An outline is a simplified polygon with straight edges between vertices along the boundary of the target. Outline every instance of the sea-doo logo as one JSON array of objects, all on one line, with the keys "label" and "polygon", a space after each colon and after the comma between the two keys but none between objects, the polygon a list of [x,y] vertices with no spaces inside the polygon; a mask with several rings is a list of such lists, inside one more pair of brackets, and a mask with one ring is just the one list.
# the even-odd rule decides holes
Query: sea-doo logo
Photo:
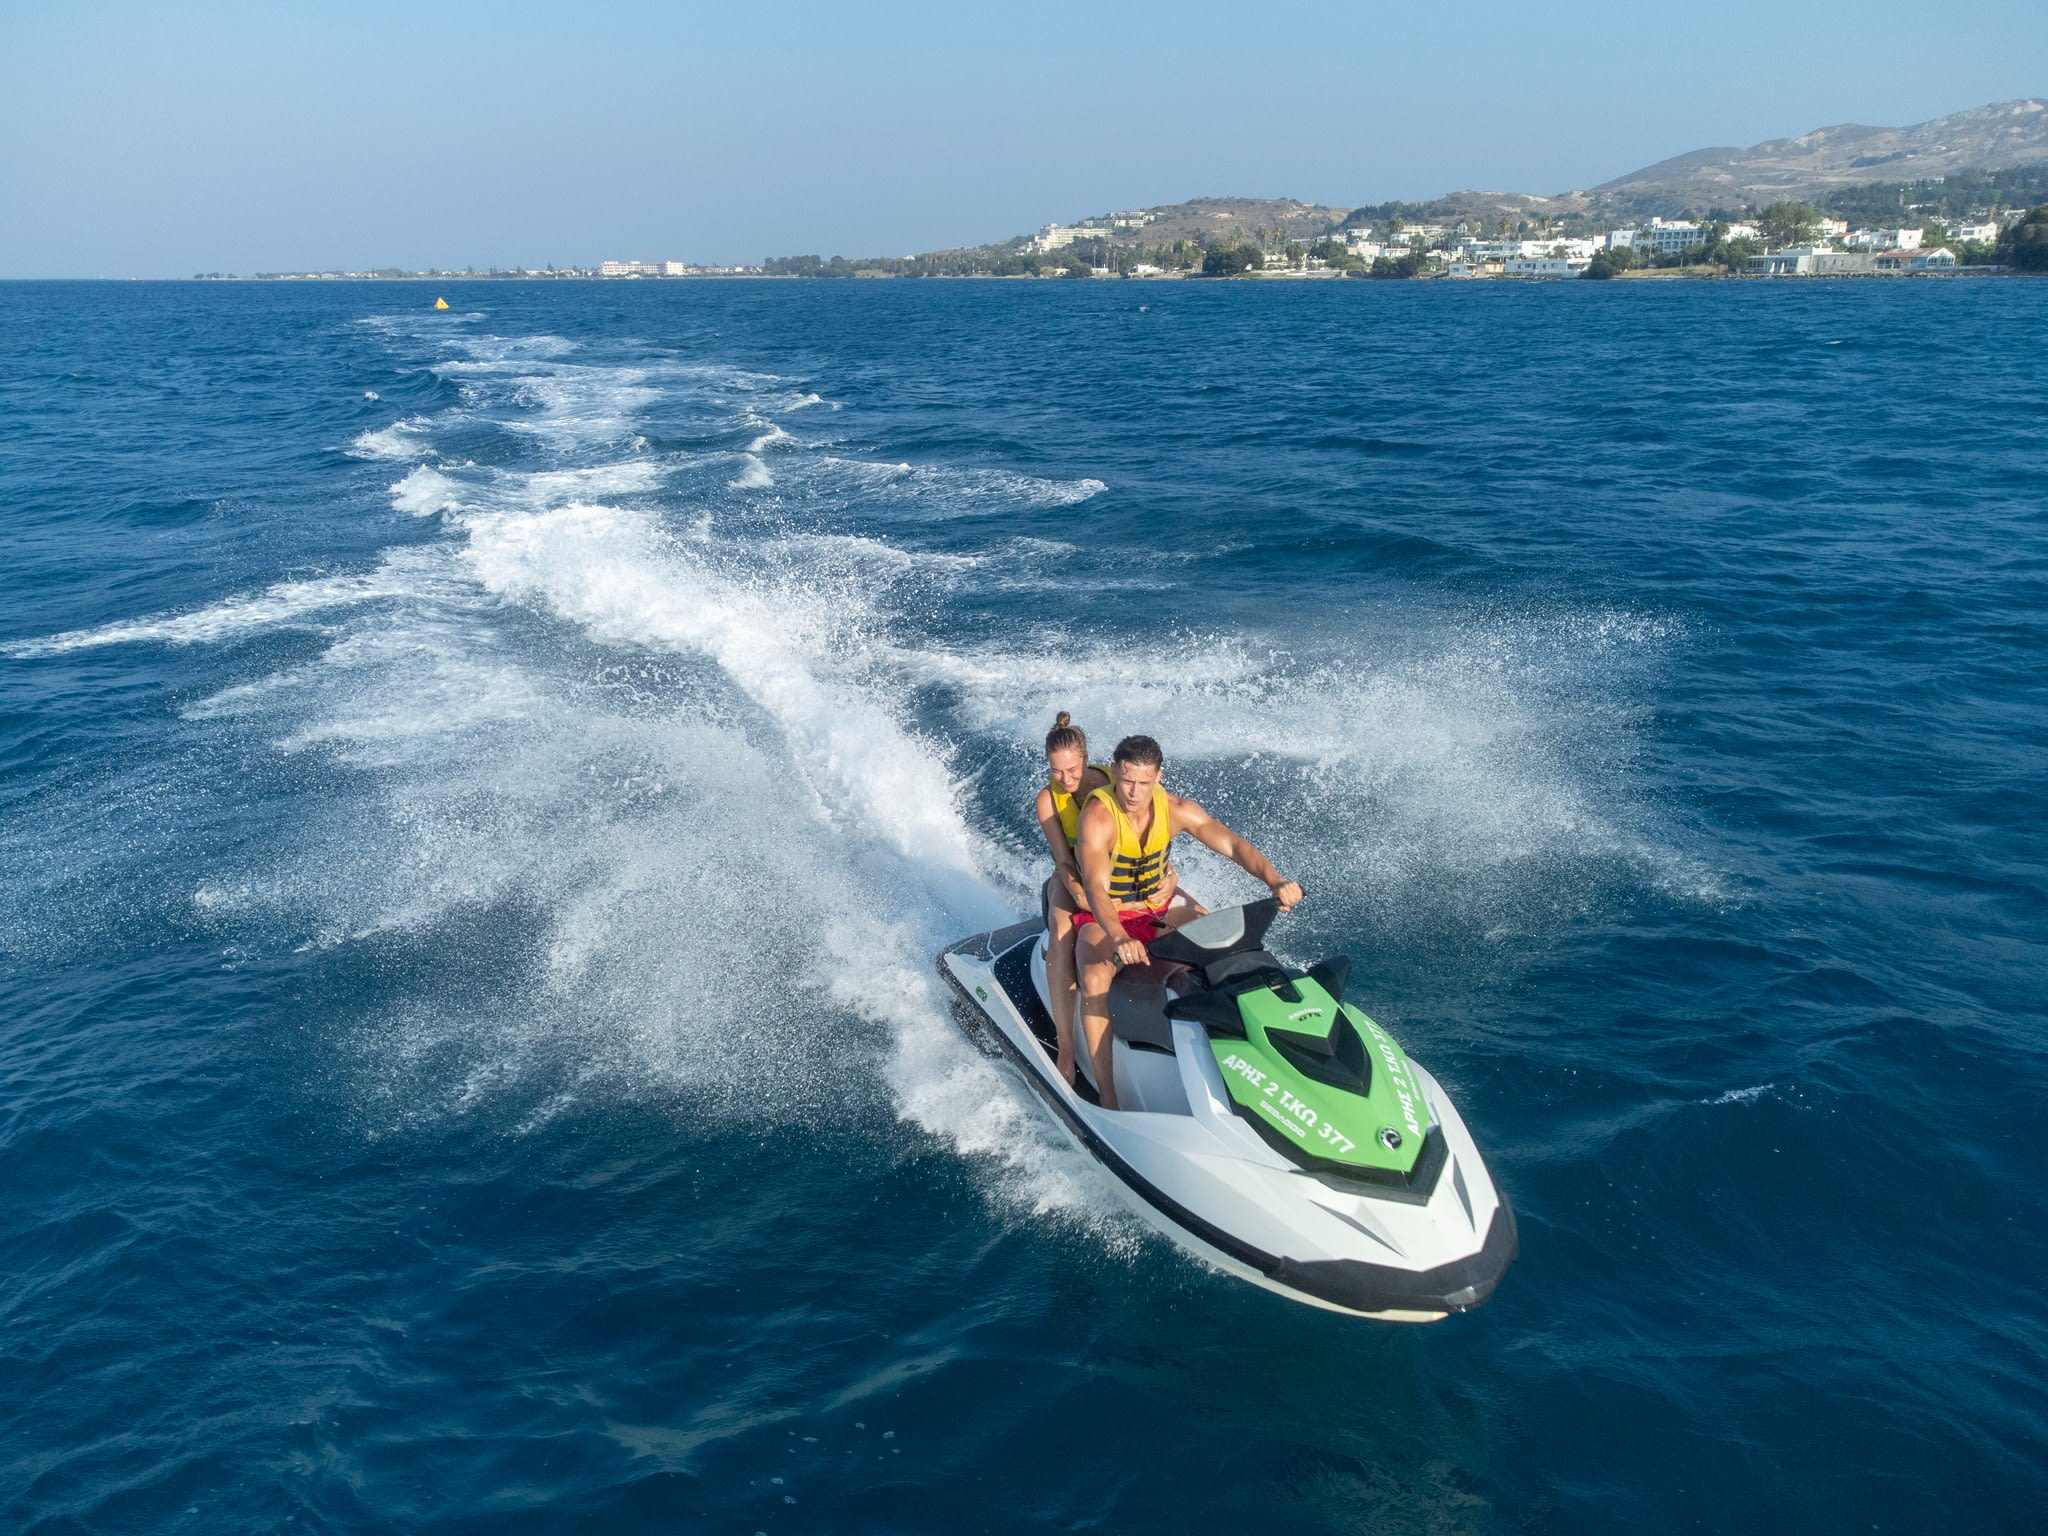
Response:
[{"label": "sea-doo logo", "polygon": [[1403,1139],[1400,1132],[1392,1127],[1383,1127],[1378,1134],[1380,1142],[1390,1152],[1398,1150],[1402,1144]]}]

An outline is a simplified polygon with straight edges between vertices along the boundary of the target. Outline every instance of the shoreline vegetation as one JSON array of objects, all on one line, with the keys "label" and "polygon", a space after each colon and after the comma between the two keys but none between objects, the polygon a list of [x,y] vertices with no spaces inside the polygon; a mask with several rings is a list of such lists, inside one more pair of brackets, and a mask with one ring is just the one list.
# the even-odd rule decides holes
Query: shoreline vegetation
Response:
[{"label": "shoreline vegetation", "polygon": [[[1250,205],[1251,219],[1222,199],[1100,216],[1073,226],[1046,225],[1036,237],[899,258],[774,257],[763,263],[763,276],[808,278],[981,277],[1187,279],[1619,278],[1940,275],[2048,272],[2048,165],[2018,173],[1957,175],[1927,182],[1838,189],[1813,201],[1708,208],[1699,216],[1628,223],[1589,215],[1461,208],[1457,199],[1344,210],[1289,203]],[[1188,233],[1147,241],[1151,225],[1188,223],[1192,215],[1246,226],[1209,240]],[[2002,201],[2016,193],[2030,196],[2031,207]]]},{"label": "shoreline vegetation", "polygon": [[[1939,277],[2048,274],[2048,200],[2030,208],[1971,209],[1960,216],[1900,202],[1883,211],[1907,221],[1854,229],[1827,204],[1853,201],[1847,197],[1811,203],[1777,203],[1760,210],[1714,210],[1705,220],[1652,219],[1642,226],[1587,230],[1584,220],[1461,220],[1448,225],[1391,213],[1378,223],[1379,210],[1324,210],[1338,217],[1316,238],[1298,238],[1282,217],[1207,243],[1185,236],[1148,245],[1103,225],[1047,226],[1038,236],[986,246],[894,258],[771,257],[759,267],[616,261],[590,267],[341,270],[194,274],[194,280],[401,281],[766,279],[771,280],[900,279],[1042,280],[1625,279]],[[1115,216],[1132,222],[1199,205]]]}]

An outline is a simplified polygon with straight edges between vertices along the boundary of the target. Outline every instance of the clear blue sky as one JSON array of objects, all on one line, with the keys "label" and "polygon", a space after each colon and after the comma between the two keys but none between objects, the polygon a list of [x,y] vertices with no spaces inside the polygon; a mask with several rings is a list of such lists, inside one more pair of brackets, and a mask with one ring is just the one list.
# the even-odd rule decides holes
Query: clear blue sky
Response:
[{"label": "clear blue sky", "polygon": [[893,254],[1001,238],[1047,221],[1207,194],[1289,196],[1343,205],[1471,187],[1565,191],[1698,146],[1749,143],[1836,122],[1908,123],[2001,98],[2048,93],[2048,3],[1929,4],[1922,0],[1398,4],[948,5],[566,3],[254,5],[0,3],[0,276],[169,275],[314,266],[581,263],[609,256],[727,261],[787,253]]}]

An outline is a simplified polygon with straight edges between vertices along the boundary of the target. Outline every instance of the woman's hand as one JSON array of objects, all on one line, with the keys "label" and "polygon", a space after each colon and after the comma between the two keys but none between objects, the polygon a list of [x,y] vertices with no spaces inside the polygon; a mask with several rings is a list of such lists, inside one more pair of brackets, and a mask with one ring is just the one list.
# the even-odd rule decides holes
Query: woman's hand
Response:
[{"label": "woman's hand", "polygon": [[1116,945],[1115,953],[1119,964],[1125,966],[1145,964],[1149,962],[1149,955],[1145,945],[1136,939],[1127,937]]}]

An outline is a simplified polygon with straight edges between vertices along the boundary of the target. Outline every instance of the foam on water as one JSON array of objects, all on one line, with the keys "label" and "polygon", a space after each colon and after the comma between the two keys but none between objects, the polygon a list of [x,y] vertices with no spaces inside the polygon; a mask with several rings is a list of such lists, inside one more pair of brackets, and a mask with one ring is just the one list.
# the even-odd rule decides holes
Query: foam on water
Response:
[{"label": "foam on water", "polygon": [[1105,491],[1105,482],[1091,477],[1059,481],[1012,471],[959,466],[883,463],[826,455],[817,460],[819,472],[867,492],[903,502],[927,503],[936,515],[958,510],[961,504],[993,503],[1034,508],[1056,508],[1077,505]]},{"label": "foam on water", "polygon": [[[396,511],[444,519],[446,542],[394,552],[372,573],[285,584],[186,614],[32,642],[43,650],[144,640],[215,641],[325,615],[336,637],[317,658],[185,706],[193,722],[259,732],[287,759],[315,758],[355,781],[375,809],[306,828],[279,860],[223,868],[191,890],[192,911],[207,923],[282,925],[304,947],[430,943],[478,911],[526,911],[539,926],[512,983],[408,1004],[369,1019],[347,1049],[371,1133],[484,1112],[536,1127],[587,1092],[651,1092],[761,1120],[859,1111],[863,1073],[880,1105],[999,1171],[986,1187],[1003,1204],[1087,1220],[1115,1247],[1124,1229],[1088,1164],[1012,1097],[954,1023],[930,955],[959,934],[1005,921],[1027,902],[1014,852],[972,830],[948,789],[950,744],[919,733],[874,665],[886,616],[874,604],[893,581],[974,569],[977,560],[904,551],[875,538],[799,533],[735,541],[701,517],[673,532],[658,511],[617,502],[659,489],[664,470],[628,444],[653,393],[625,374],[525,360],[505,346],[472,369],[463,413],[407,426],[407,456],[431,456],[435,428],[541,424],[563,463],[527,471],[435,459],[390,487]],[[557,638],[505,639],[508,610],[558,626]],[[650,687],[619,689],[614,679],[635,653],[662,669]],[[761,983],[736,1001],[729,979],[739,956]],[[581,651],[593,643],[605,658],[600,686]],[[820,1018],[848,1021],[821,1053]],[[763,451],[791,441],[772,427],[755,438]]]},{"label": "foam on water", "polygon": [[[1089,1219],[1114,1246],[1128,1242],[1098,1173],[1026,1106],[957,1030],[930,958],[942,944],[1030,907],[1036,855],[1026,827],[978,821],[961,794],[962,743],[1016,765],[1020,824],[1032,742],[1057,709],[1070,709],[1103,736],[1141,727],[1166,740],[1178,766],[1310,881],[1368,884],[1392,898],[1452,875],[1462,893],[1515,884],[1521,865],[1610,853],[1631,835],[1572,762],[1589,693],[1555,687],[1561,658],[1655,645],[1626,615],[1448,633],[1372,664],[1340,633],[1168,637],[1142,669],[1053,630],[1033,644],[941,642],[917,618],[928,587],[1010,587],[1074,556],[1072,545],[1025,536],[995,555],[920,550],[876,536],[735,523],[687,500],[708,490],[689,460],[644,448],[651,411],[689,411],[705,433],[752,431],[734,489],[768,489],[770,452],[824,496],[881,496],[942,508],[1071,506],[1104,484],[960,466],[861,463],[797,441],[760,412],[779,379],[674,363],[598,364],[548,341],[469,336],[436,369],[463,389],[462,409],[402,424],[403,457],[428,458],[389,488],[395,511],[443,520],[444,541],[391,553],[373,573],[283,584],[200,611],[31,642],[44,650],[152,639],[190,644],[327,615],[335,637],[318,658],[186,706],[191,718],[259,732],[287,759],[322,761],[379,807],[306,832],[282,865],[224,869],[192,891],[193,910],[210,922],[268,915],[310,946],[428,942],[482,910],[518,912],[530,939],[500,984],[412,1002],[367,1021],[351,1048],[372,1131],[482,1112],[538,1126],[585,1093],[655,1093],[757,1119],[861,1111],[844,1071],[820,1073],[819,1019],[844,1020],[826,1057],[863,1070],[877,1103],[993,1170],[997,1200]],[[546,444],[543,465],[485,466],[434,455],[435,434],[494,427]],[[1192,851],[1189,875],[1211,896],[1231,890],[1235,873]],[[736,962],[753,972],[771,1006],[737,1006],[729,980]],[[942,734],[911,712],[935,691],[949,699]],[[1258,794],[1229,791],[1249,747]]]},{"label": "foam on water", "polygon": [[1729,1090],[1719,1095],[1699,1100],[1700,1105],[1717,1106],[1729,1104],[1751,1104],[1775,1087],[1775,1083],[1768,1082],[1745,1088]]},{"label": "foam on water", "polygon": [[430,559],[408,548],[390,551],[375,571],[279,583],[256,593],[233,596],[189,613],[120,622],[32,640],[13,642],[0,648],[5,654],[30,657],[122,644],[149,643],[183,645],[221,642],[273,627],[303,623],[334,610],[413,594]]},{"label": "foam on water", "polygon": [[368,459],[403,460],[425,457],[431,450],[428,436],[432,425],[427,418],[416,416],[401,420],[381,429],[367,430],[352,440],[349,451],[353,456]]},{"label": "foam on water", "polygon": [[423,465],[409,472],[404,479],[391,487],[391,498],[394,508],[415,516],[431,516],[454,509],[459,505],[460,486],[438,469]]},{"label": "foam on water", "polygon": [[903,649],[892,658],[905,674],[946,687],[968,729],[1025,745],[1063,708],[1105,742],[1138,729],[1164,742],[1184,792],[1219,795],[1210,808],[1236,821],[1307,881],[1344,887],[1380,913],[1443,925],[1446,901],[1481,926],[1507,910],[1550,899],[1566,866],[1580,883],[1602,863],[1705,901],[1721,896],[1713,874],[1682,854],[1608,779],[1620,769],[1632,721],[1605,700],[1614,674],[1646,663],[1664,644],[1662,627],[1626,615],[1572,614],[1414,626],[1396,649],[1360,655],[1349,616],[1338,615],[1327,633],[1297,624],[1261,643],[1255,631],[1162,638],[1140,668],[1082,637],[1052,638],[1043,648]]}]

